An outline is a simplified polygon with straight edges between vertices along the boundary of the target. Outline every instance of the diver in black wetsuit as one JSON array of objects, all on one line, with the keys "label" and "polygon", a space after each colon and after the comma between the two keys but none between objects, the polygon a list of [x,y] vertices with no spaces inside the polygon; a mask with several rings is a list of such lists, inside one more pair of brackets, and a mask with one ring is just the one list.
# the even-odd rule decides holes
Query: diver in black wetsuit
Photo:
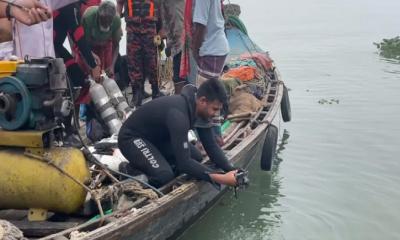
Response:
[{"label": "diver in black wetsuit", "polygon": [[[159,187],[173,179],[175,175],[171,165],[175,166],[178,173],[185,173],[195,178],[215,183],[236,186],[235,174],[237,170],[228,161],[222,150],[216,142],[214,134],[211,127],[203,124],[199,126],[199,119],[206,123],[221,109],[223,104],[227,99],[224,87],[218,80],[209,80],[200,86],[198,90],[192,85],[186,85],[180,95],[163,97],[147,103],[134,112],[126,121],[119,132],[118,144],[121,151],[133,167],[145,173],[153,186]],[[225,173],[219,172],[200,163],[202,154],[188,141],[188,130],[196,128],[200,139],[208,155],[218,168],[222,169]]]}]

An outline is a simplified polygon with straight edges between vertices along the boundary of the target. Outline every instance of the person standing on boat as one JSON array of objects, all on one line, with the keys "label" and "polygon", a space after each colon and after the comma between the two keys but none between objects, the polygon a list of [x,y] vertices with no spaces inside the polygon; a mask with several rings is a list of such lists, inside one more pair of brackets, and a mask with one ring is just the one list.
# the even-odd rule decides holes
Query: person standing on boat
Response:
[{"label": "person standing on boat", "polygon": [[225,90],[221,82],[214,78],[202,84],[198,89],[192,85],[186,85],[183,89],[181,95],[169,96],[157,99],[145,104],[131,115],[122,126],[119,133],[118,144],[120,150],[132,167],[141,171],[147,175],[151,184],[156,187],[160,187],[175,178],[175,173],[185,173],[197,179],[219,184],[236,186],[236,175],[237,170],[229,162],[222,150],[216,142],[211,128],[203,125],[197,130],[200,139],[211,161],[225,172],[222,173],[200,163],[202,158],[200,153],[188,140],[188,131],[197,127],[197,120],[209,121],[222,107],[227,98]]},{"label": "person standing on boat", "polygon": [[127,41],[127,59],[129,76],[131,81],[133,96],[134,94],[132,101],[134,106],[141,106],[144,95],[144,83],[146,78],[148,79],[152,89],[152,99],[162,96],[159,90],[159,85],[157,77],[157,47],[155,43],[155,38],[159,31],[162,27],[162,23],[160,13],[160,0],[118,0],[118,12],[121,16],[124,10],[124,15],[126,23]]},{"label": "person standing on boat", "polygon": [[[102,2],[99,6],[92,6],[87,8],[82,18],[82,25],[84,29],[85,37],[93,52],[99,57],[101,65],[101,69],[106,72],[109,77],[113,79],[115,63],[119,52],[119,45],[122,35],[121,22],[120,17],[117,15],[115,3],[107,0]],[[78,54],[77,61],[80,66],[88,73],[90,72],[90,68],[81,54]]]},{"label": "person standing on boat", "polygon": [[183,47],[182,37],[184,25],[184,18],[185,0],[164,0],[162,3],[162,9],[163,7],[162,15],[163,29],[165,30],[167,41],[167,47],[165,51],[168,57],[173,57],[173,78],[175,90],[175,94],[179,94],[184,85],[188,84],[188,80],[179,76],[180,74],[180,69],[181,59]]},{"label": "person standing on boat", "polygon": [[[89,86],[88,75],[79,65],[74,57],[74,56],[81,55],[90,69],[90,75],[92,79],[98,82],[101,80],[101,66],[99,58],[91,50],[91,48],[86,39],[84,29],[81,23],[81,9],[86,9],[89,5],[84,4],[82,0],[68,5],[58,10],[53,11],[54,31],[54,45],[56,56],[63,58],[71,86],[77,87],[81,87],[86,90]],[[65,131],[67,136],[64,140],[67,144],[69,143],[75,146],[79,146],[81,144],[77,141],[76,130],[72,125],[72,113],[64,120]],[[71,47],[75,53],[73,57],[69,50],[63,45],[68,35],[73,44]],[[79,107],[79,103],[78,101],[74,104],[78,111]],[[86,91],[82,91],[83,96]],[[93,5],[97,3],[92,1]],[[86,105],[87,107],[92,105]]]},{"label": "person standing on boat", "polygon": [[28,26],[38,23],[42,21],[46,21],[51,17],[50,13],[50,9],[39,2],[34,0],[24,0],[16,2],[10,1],[11,2],[5,1],[0,1],[0,60],[7,60],[11,58],[14,54],[14,44],[13,39],[12,22],[14,18],[17,21],[25,24]]},{"label": "person standing on boat", "polygon": [[51,16],[50,12],[51,12],[50,8],[49,8],[40,2],[35,0],[21,0],[17,2],[13,1],[4,0],[0,2],[0,19],[4,18],[10,21],[14,18],[18,21],[26,25],[30,26],[38,23],[43,21],[47,21]]},{"label": "person standing on boat", "polygon": [[[13,23],[13,27],[14,47],[15,55],[21,59],[24,59],[26,55],[32,58],[55,57],[54,45],[53,40],[53,19],[51,18],[46,21],[41,22],[32,26],[27,25],[21,22],[16,21]],[[34,4],[39,4],[48,6],[47,14],[51,17],[51,11],[59,9],[67,5],[79,1],[77,0],[39,0]],[[18,1],[13,2],[17,4],[20,2]],[[35,19],[36,23],[39,19]]]},{"label": "person standing on boat", "polygon": [[8,60],[12,57],[13,53],[13,44],[12,29],[12,25],[11,21],[6,18],[0,18],[0,60]]},{"label": "person standing on boat", "polygon": [[74,86],[83,86],[87,77],[87,76],[77,63],[69,51],[65,48],[64,43],[68,35],[74,44],[73,48],[76,54],[81,54],[87,64],[90,68],[90,76],[96,81],[100,81],[101,70],[98,57],[92,52],[90,46],[87,42],[83,26],[80,23],[81,17],[80,13],[81,3],[73,3],[53,12],[54,28],[54,44],[56,56],[64,59],[68,75]]},{"label": "person standing on boat", "polygon": [[225,30],[224,26],[225,22],[222,11],[221,0],[197,0],[194,2],[193,21],[192,52],[195,60],[198,66],[198,75],[196,81],[196,85],[198,86],[207,79],[218,79],[222,72],[226,58],[230,50],[228,42],[224,30]]}]

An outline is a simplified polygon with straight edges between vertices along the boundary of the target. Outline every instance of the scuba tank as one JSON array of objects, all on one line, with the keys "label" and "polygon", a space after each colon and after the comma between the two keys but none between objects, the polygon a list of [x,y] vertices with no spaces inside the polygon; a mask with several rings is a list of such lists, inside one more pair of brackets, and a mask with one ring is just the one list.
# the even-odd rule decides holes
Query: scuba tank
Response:
[{"label": "scuba tank", "polygon": [[90,95],[95,106],[97,110],[101,117],[108,127],[110,131],[111,134],[117,134],[119,131],[122,125],[122,123],[118,116],[118,115],[111,102],[104,88],[101,84],[96,83],[95,81],[91,80],[91,83],[89,91]]},{"label": "scuba tank", "polygon": [[110,99],[111,104],[117,109],[118,113],[122,113],[122,116],[119,117],[124,121],[131,112],[131,109],[127,103],[126,100],[118,86],[115,80],[108,78],[105,74],[103,77],[103,86],[107,93]]}]

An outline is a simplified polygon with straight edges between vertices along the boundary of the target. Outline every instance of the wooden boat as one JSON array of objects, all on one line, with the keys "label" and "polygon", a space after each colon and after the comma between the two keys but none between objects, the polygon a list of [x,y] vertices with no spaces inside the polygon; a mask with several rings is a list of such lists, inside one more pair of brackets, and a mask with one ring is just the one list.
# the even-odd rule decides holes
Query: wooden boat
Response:
[{"label": "wooden boat", "polygon": [[[143,197],[137,198],[128,208],[117,211],[99,218],[90,220],[71,216],[66,222],[34,222],[10,221],[23,231],[25,235],[46,240],[55,239],[71,239],[73,235],[77,239],[169,239],[177,236],[228,190],[224,185],[219,191],[209,183],[191,179],[182,174],[173,181],[160,189],[164,196],[154,200]],[[275,151],[277,135],[277,131],[273,123],[279,120],[282,109],[284,121],[290,120],[290,111],[288,100],[287,91],[277,68],[273,66],[262,76],[265,81],[265,92],[262,99],[263,107],[253,114],[238,116],[230,116],[241,120],[232,124],[224,135],[225,144],[223,148],[230,161],[237,167],[246,168],[252,161],[259,161],[263,158],[272,158]],[[226,30],[231,49],[230,60],[235,59],[245,53],[259,53],[266,54],[239,28],[232,26]],[[0,218],[4,218],[4,214]]]}]

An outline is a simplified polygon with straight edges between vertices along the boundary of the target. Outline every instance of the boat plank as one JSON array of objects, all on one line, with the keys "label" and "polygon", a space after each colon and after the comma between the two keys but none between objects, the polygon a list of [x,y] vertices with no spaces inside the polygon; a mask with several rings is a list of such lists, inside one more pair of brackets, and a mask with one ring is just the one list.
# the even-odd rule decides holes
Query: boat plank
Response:
[{"label": "boat plank", "polygon": [[9,221],[17,227],[23,232],[25,236],[34,237],[41,237],[56,233],[62,231],[66,229],[72,228],[79,225],[81,223],[79,222],[55,222],[45,221],[31,222],[24,220],[26,221]]}]

